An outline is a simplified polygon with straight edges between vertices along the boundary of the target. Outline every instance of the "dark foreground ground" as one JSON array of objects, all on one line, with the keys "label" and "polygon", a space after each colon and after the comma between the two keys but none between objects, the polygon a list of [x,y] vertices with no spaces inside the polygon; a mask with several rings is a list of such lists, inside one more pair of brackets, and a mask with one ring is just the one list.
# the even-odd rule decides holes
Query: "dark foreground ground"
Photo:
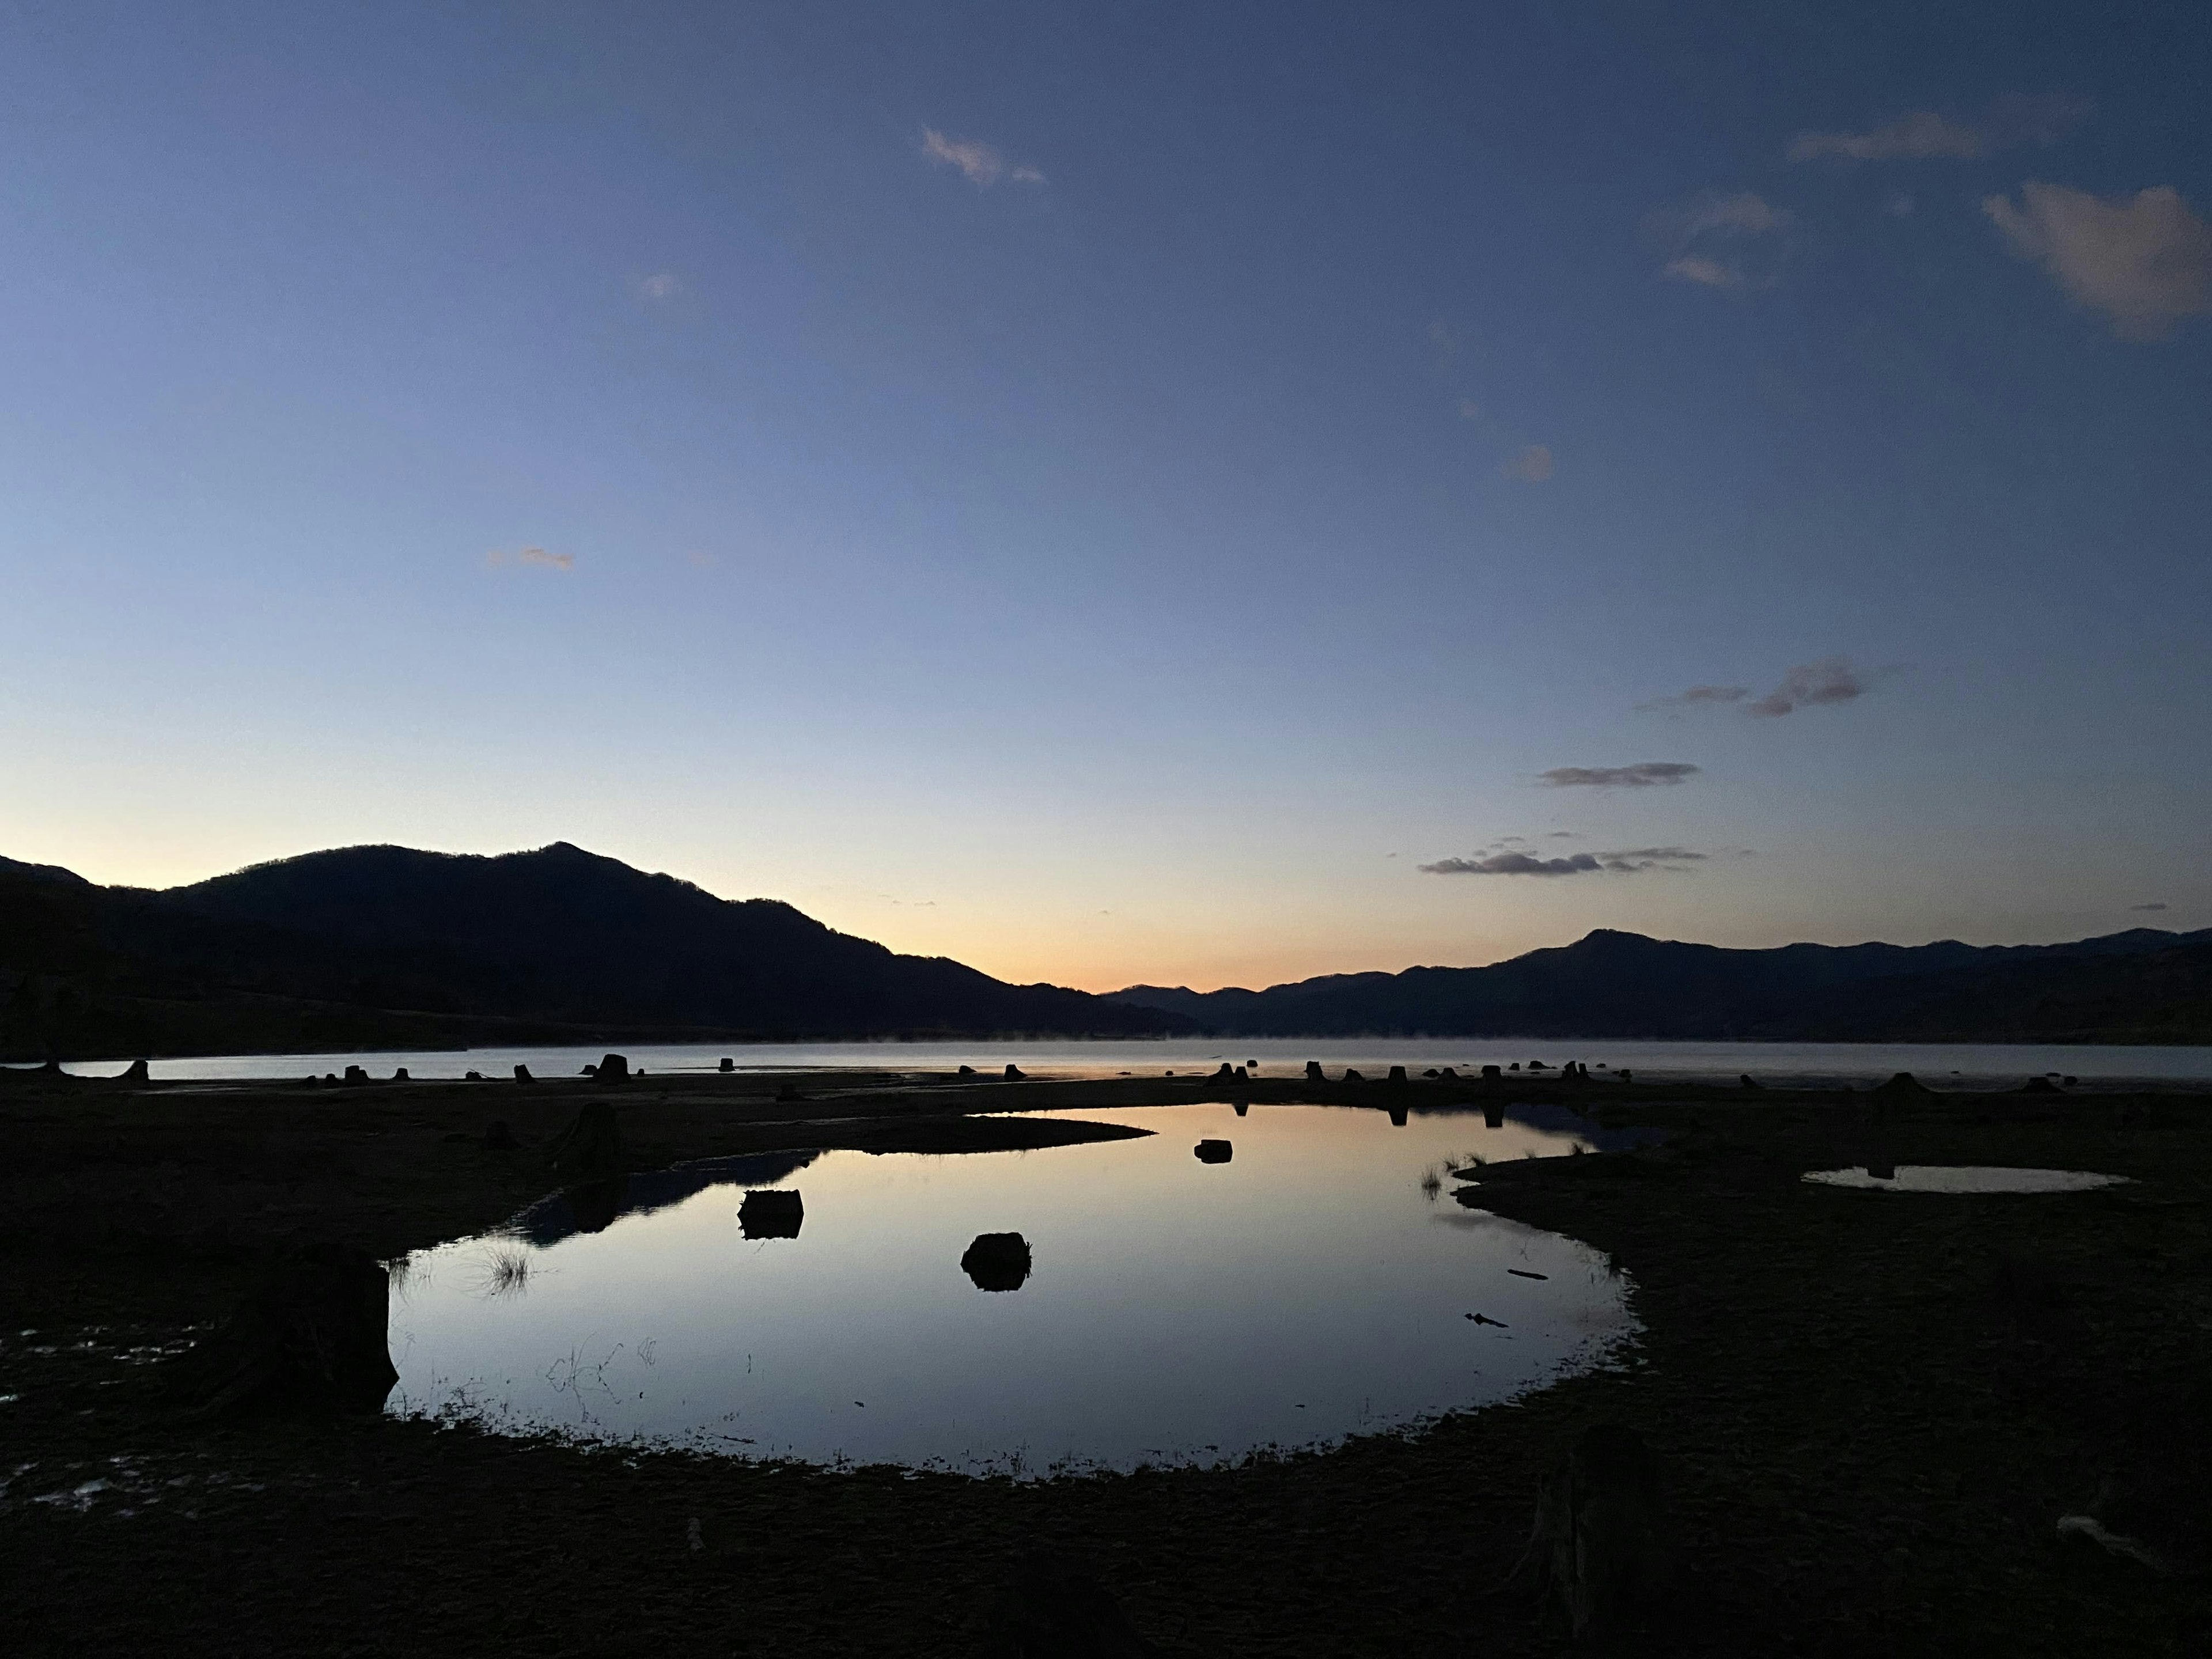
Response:
[{"label": "dark foreground ground", "polygon": [[[2212,1651],[2212,1596],[2202,1575],[2212,1501],[2211,1102],[2183,1097],[1951,1097],[1905,1110],[1891,1138],[1899,1161],[2053,1164],[2134,1176],[2131,1187],[2045,1198],[1891,1195],[1805,1187],[1803,1170],[1863,1161],[1861,1104],[1836,1098],[1690,1097],[1596,1084],[1580,1096],[1610,1119],[1668,1127],[1663,1149],[1486,1170],[1482,1205],[1607,1249],[1631,1278],[1645,1331],[1630,1366],[1449,1421],[1425,1435],[1244,1468],[1018,1485],[872,1471],[841,1474],[522,1443],[416,1422],[189,1419],[162,1401],[146,1359],[228,1311],[272,1247],[333,1237],[387,1256],[495,1224],[550,1186],[538,1148],[594,1093],[584,1082],[200,1091],[3,1078],[0,1097],[0,1641],[21,1653],[976,1655],[1010,1562],[1042,1544],[1079,1556],[1166,1652],[1224,1656],[1514,1656],[1564,1650],[1524,1603],[1483,1595],[1521,1553],[1540,1477],[1583,1427],[1610,1419],[1632,1425],[1663,1457],[1685,1568],[1640,1652],[2193,1654]],[[957,1109],[1161,1099],[1161,1085],[1039,1085],[828,1097],[776,1104],[757,1079],[653,1079],[616,1096],[636,1167],[749,1150],[828,1145],[896,1150],[1035,1144],[1062,1126],[963,1119]],[[2057,1518],[2099,1505],[2107,1526],[2154,1541],[2181,1570],[2167,1576],[2055,1535]],[[494,1115],[513,1121],[523,1149],[495,1154],[471,1139]]]}]

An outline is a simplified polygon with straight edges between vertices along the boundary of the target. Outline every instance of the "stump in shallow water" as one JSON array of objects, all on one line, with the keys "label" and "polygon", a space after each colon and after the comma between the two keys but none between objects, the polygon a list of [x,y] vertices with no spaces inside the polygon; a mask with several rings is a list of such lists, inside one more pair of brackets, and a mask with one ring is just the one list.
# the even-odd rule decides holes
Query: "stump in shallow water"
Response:
[{"label": "stump in shallow water", "polygon": [[989,1659],[1143,1659],[1161,1651],[1135,1631],[1110,1593],[1077,1562],[1066,1557],[1040,1553],[1021,1559],[1010,1574],[994,1612],[984,1651]]},{"label": "stump in shallow water", "polygon": [[626,1171],[626,1155],[613,1106],[608,1102],[596,1101],[583,1105],[572,1124],[557,1137],[548,1150],[549,1161],[556,1173],[571,1179],[600,1178]]},{"label": "stump in shallow water", "polygon": [[1032,1272],[1032,1258],[1030,1244],[1020,1232],[981,1234],[974,1240],[961,1259],[960,1266],[979,1290],[1000,1293],[1018,1290]]},{"label": "stump in shallow water", "polygon": [[1541,1483],[1531,1542],[1513,1577],[1532,1575],[1535,1590],[1547,1608],[1557,1608],[1573,1638],[1606,1640],[1632,1626],[1660,1604],[1672,1579],[1673,1548],[1656,1460],[1634,1431],[1610,1423],[1584,1431],[1562,1464]]},{"label": "stump in shallow water", "polygon": [[388,1283],[385,1267],[357,1248],[337,1244],[308,1245],[279,1262],[222,1326],[176,1361],[171,1379],[173,1392],[202,1413],[211,1413],[263,1407],[322,1412],[375,1413],[398,1380],[387,1346]]},{"label": "stump in shallow water", "polygon": [[748,1190],[740,1204],[739,1215],[741,1235],[747,1239],[795,1238],[800,1234],[804,1214],[802,1194],[796,1190],[776,1188]]}]

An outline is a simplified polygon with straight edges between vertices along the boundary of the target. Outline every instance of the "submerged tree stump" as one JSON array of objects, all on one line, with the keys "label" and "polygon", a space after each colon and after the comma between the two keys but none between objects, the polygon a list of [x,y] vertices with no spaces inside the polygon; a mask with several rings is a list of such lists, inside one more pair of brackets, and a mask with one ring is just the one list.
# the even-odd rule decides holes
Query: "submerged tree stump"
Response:
[{"label": "submerged tree stump", "polygon": [[374,1413],[398,1379],[388,1353],[388,1281],[385,1267],[356,1247],[327,1243],[307,1246],[278,1263],[222,1326],[176,1361],[170,1379],[173,1393],[205,1414],[266,1407],[311,1411]]},{"label": "submerged tree stump", "polygon": [[1633,1626],[1661,1604],[1673,1578],[1674,1551],[1656,1460],[1634,1431],[1608,1423],[1583,1431],[1560,1467],[1542,1481],[1529,1546],[1512,1578],[1528,1577],[1545,1609],[1557,1612],[1575,1639],[1609,1640]]}]

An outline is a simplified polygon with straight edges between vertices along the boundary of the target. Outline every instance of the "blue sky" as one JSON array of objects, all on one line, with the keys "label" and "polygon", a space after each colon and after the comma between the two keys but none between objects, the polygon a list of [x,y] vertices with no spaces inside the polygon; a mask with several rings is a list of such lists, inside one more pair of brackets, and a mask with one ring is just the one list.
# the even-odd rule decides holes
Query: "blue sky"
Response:
[{"label": "blue sky", "polygon": [[839,927],[1023,980],[1216,984],[1497,957],[1607,926],[1734,944],[1954,936],[1995,943],[2212,921],[2205,848],[2212,585],[2212,12],[2179,6],[283,5],[71,4],[0,13],[0,853],[150,885],[360,841],[494,852],[564,838],[732,896],[781,896]]}]

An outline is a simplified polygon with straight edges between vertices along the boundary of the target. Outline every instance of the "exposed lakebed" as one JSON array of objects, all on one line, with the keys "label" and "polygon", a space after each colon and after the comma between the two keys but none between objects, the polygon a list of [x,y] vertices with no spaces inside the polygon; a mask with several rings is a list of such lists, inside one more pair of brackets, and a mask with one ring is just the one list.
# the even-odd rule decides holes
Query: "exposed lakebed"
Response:
[{"label": "exposed lakebed", "polygon": [[[1495,1129],[1477,1112],[1416,1112],[1401,1127],[1382,1110],[1318,1106],[1197,1104],[1054,1114],[1155,1132],[1136,1138],[1027,1152],[945,1155],[793,1152],[633,1176],[616,1188],[550,1198],[501,1232],[415,1254],[398,1274],[391,1320],[396,1412],[464,1415],[498,1428],[561,1431],[592,1440],[669,1442],[732,1455],[1015,1474],[1229,1461],[1261,1448],[1321,1445],[1510,1397],[1605,1360],[1632,1328],[1623,1282],[1589,1246],[1449,1201],[1451,1168],[1593,1147],[1600,1137],[1562,1115],[1518,1109]],[[983,1235],[1014,1234],[1028,1247],[1026,1271],[999,1245],[975,1253]],[[763,1190],[797,1198],[746,1204]]]}]

